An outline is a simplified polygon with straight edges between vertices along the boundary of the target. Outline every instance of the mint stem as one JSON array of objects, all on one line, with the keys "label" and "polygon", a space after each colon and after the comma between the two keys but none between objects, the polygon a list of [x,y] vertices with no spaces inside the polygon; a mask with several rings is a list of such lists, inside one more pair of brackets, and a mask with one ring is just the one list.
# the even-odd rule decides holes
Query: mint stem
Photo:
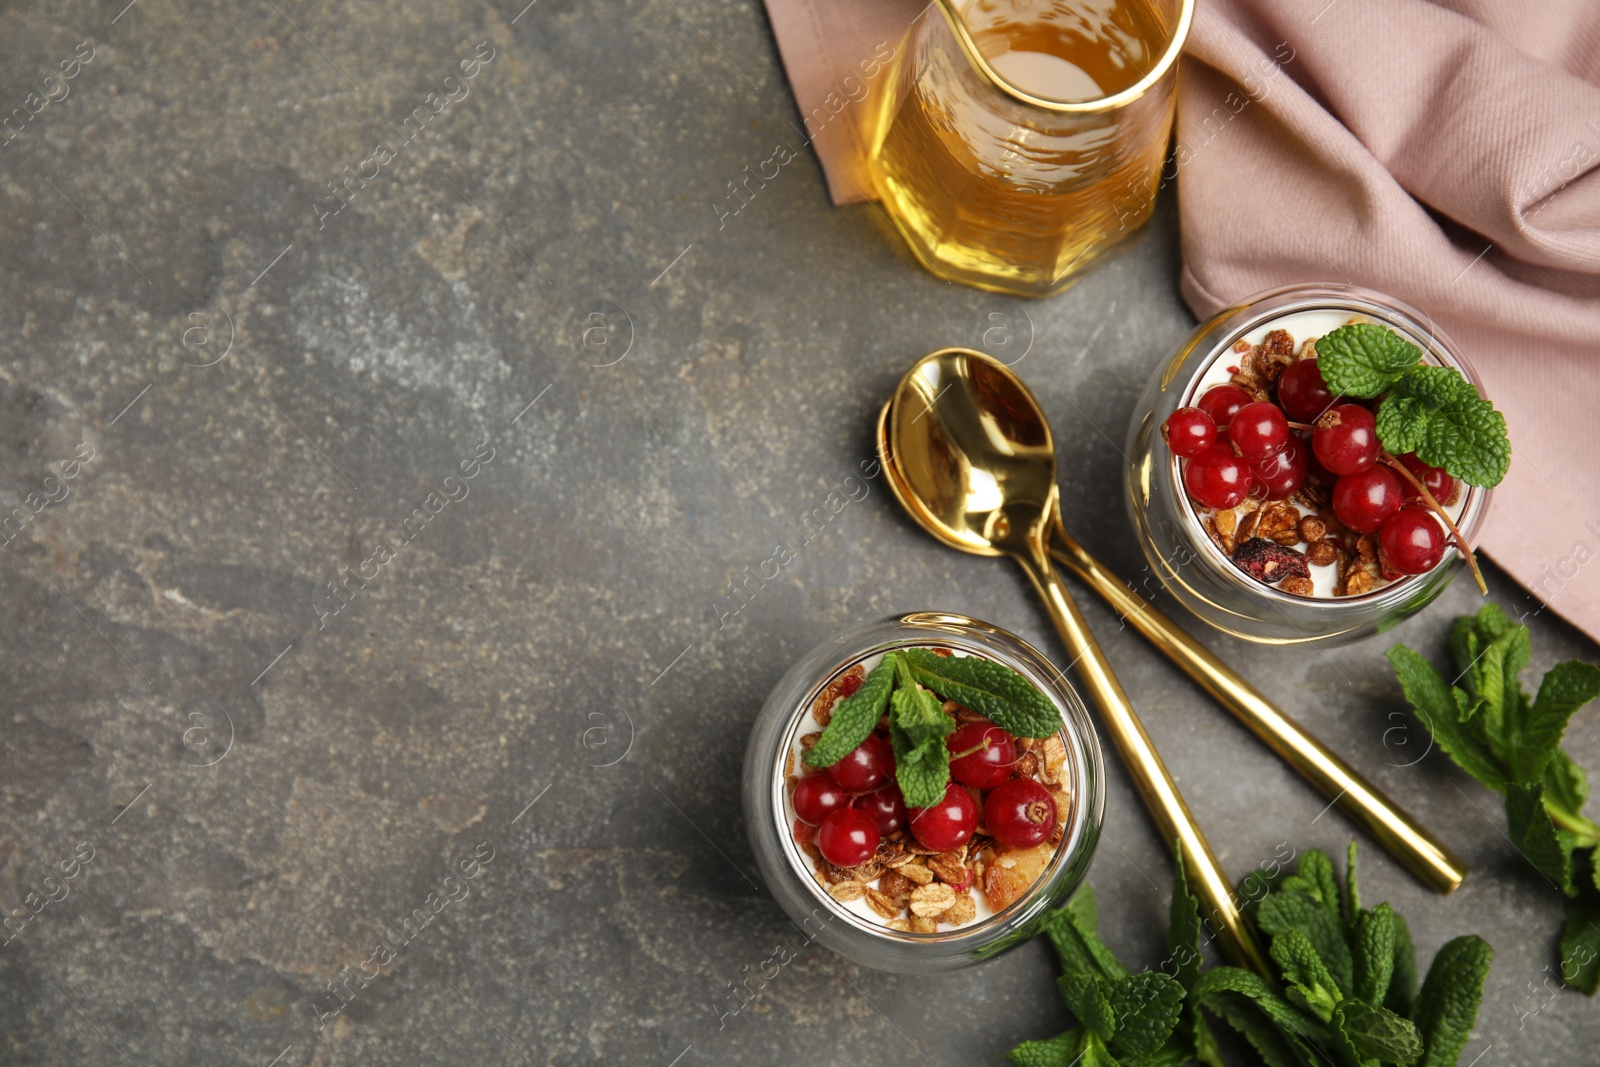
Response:
[{"label": "mint stem", "polygon": [[1464,536],[1448,514],[1423,483],[1403,464],[1387,451],[1380,451],[1380,459],[1394,470],[1419,493],[1431,510],[1443,521],[1467,564],[1482,595],[1488,597],[1487,585],[1470,546]]}]

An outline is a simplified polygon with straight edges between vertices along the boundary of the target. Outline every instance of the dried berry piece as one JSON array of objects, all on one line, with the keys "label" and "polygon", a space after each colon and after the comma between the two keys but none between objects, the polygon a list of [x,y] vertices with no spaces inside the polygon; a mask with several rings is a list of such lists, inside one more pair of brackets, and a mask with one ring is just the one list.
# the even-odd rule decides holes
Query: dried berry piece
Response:
[{"label": "dried berry piece", "polygon": [[1028,886],[1026,878],[1019,872],[1012,868],[991,865],[984,874],[983,891],[986,900],[992,910],[998,911],[1008,906],[1021,896]]},{"label": "dried berry piece", "polygon": [[1239,546],[1232,558],[1234,563],[1257,580],[1267,584],[1273,584],[1288,576],[1309,577],[1309,567],[1305,556],[1300,552],[1257,536]]}]

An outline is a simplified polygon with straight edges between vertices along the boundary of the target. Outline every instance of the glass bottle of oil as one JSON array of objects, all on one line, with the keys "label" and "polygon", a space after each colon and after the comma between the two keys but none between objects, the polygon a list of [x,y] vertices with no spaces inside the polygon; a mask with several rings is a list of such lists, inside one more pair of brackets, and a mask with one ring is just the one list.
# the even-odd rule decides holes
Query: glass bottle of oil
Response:
[{"label": "glass bottle of oil", "polygon": [[899,52],[876,121],[872,155],[875,184],[886,210],[921,262],[939,277],[1009,294],[1040,296],[1063,290],[1092,258],[1148,220],[1172,124],[1176,57],[1193,11],[1190,0],[939,0],[915,22]]}]

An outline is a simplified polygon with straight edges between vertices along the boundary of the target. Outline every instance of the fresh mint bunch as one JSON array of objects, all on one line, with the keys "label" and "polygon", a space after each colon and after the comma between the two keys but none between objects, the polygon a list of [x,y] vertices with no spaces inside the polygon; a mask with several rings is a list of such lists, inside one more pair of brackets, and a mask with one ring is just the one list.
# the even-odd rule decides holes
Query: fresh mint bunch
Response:
[{"label": "fresh mint bunch", "polygon": [[1019,1067],[1168,1067],[1194,1060],[1213,1067],[1226,1064],[1210,1025],[1218,1018],[1239,1032],[1267,1067],[1320,1067],[1324,1065],[1448,1067],[1457,1063],[1477,1015],[1493,950],[1477,936],[1458,937],[1440,948],[1418,993],[1414,954],[1406,923],[1385,904],[1363,910],[1356,883],[1356,846],[1352,841],[1343,885],[1323,852],[1307,850],[1293,875],[1252,874],[1238,889],[1250,915],[1271,938],[1270,953],[1282,976],[1273,982],[1236,967],[1201,968],[1203,929],[1197,900],[1189,890],[1180,856],[1173,892],[1168,958],[1158,970],[1130,973],[1097,938],[1095,900],[1087,887],[1046,919],[1045,929],[1064,967],[1059,990],[1080,1025],[1050,1040],[1024,1042],[1007,1055]]},{"label": "fresh mint bunch", "polygon": [[946,736],[956,728],[952,718],[943,711],[943,698],[953,700],[980,713],[1015,736],[1046,737],[1060,729],[1060,715],[1051,700],[1020,674],[1004,664],[974,656],[941,656],[925,648],[888,651],[855,693],[839,702],[816,744],[802,758],[809,767],[829,767],[858,747],[871,733],[888,708],[890,738],[896,761],[896,780],[905,803],[912,807],[930,807],[944,796],[950,777]]},{"label": "fresh mint bunch", "polygon": [[1508,470],[1511,454],[1505,419],[1456,368],[1421,365],[1422,349],[1386,327],[1371,323],[1357,323],[1336,328],[1316,342],[1318,368],[1332,393],[1357,398],[1384,397],[1376,413],[1376,430],[1383,448],[1391,454],[1415,453],[1420,460],[1472,485],[1489,487],[1499,484]]},{"label": "fresh mint bunch", "polygon": [[1523,690],[1519,676],[1532,660],[1528,628],[1512,622],[1498,606],[1488,604],[1475,615],[1457,618],[1448,643],[1461,686],[1446,681],[1423,656],[1400,644],[1387,652],[1409,703],[1441,749],[1460,767],[1505,798],[1509,838],[1535,868],[1566,895],[1566,921],[1561,943],[1563,981],[1592,995],[1600,988],[1600,865],[1596,861],[1600,827],[1581,813],[1588,793],[1585,770],[1562,751],[1559,744],[1572,714],[1600,695],[1600,667],[1578,661],[1561,662],[1545,674],[1533,699]]}]

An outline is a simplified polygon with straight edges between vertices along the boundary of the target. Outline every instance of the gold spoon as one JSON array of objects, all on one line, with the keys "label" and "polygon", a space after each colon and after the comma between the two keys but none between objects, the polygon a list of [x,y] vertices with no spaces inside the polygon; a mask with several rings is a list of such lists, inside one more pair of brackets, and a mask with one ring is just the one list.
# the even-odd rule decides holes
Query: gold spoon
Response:
[{"label": "gold spoon", "polygon": [[[1058,507],[1052,520],[1058,543],[1050,549],[1055,560],[1070,569],[1282,758],[1318,788],[1427,885],[1446,894],[1461,884],[1467,866],[1437,839],[1224,663],[1155,607],[1134,594],[1069,536],[1062,524]],[[888,442],[889,408],[887,404],[879,426],[879,451],[897,495],[904,502],[909,495]],[[1031,417],[1043,424],[1044,416],[1034,403]],[[993,365],[1001,375],[1012,376],[1003,365]],[[966,355],[991,362],[974,352]],[[1019,382],[1016,387],[1033,400]]]},{"label": "gold spoon", "polygon": [[1209,916],[1223,951],[1232,961],[1270,978],[1272,969],[1232,894],[1231,885],[1051,562],[1045,542],[1059,509],[1052,435],[1033,396],[1001,364],[967,349],[943,349],[921,359],[904,376],[881,417],[880,449],[896,497],[923,527],[949,546],[979,555],[1009,556],[1023,567],[1043,599],[1061,639],[1165,842],[1178,841],[1204,916]]}]

